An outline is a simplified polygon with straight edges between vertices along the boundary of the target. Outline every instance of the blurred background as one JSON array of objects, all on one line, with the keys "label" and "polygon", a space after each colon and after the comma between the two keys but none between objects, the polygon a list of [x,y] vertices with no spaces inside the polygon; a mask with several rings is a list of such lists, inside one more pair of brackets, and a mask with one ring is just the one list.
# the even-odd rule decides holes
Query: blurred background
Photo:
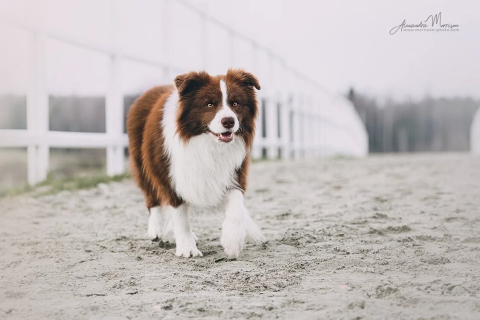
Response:
[{"label": "blurred background", "polygon": [[[242,1],[206,0],[0,0],[0,190],[57,178],[123,174],[128,168],[128,154],[125,121],[129,107],[141,93],[153,86],[172,82],[176,75],[193,70],[204,70],[213,74],[224,74],[229,67],[243,68],[257,75],[263,88],[259,92],[260,110],[253,153],[254,159],[298,159],[332,155],[365,156],[371,153],[422,152],[480,152],[480,21],[477,16],[480,6],[476,1],[413,1],[391,2],[376,0],[361,1],[251,0]],[[442,23],[457,24],[456,30],[438,32],[438,24],[429,32],[401,31],[390,35],[390,30],[404,21],[417,23],[441,12]]]}]

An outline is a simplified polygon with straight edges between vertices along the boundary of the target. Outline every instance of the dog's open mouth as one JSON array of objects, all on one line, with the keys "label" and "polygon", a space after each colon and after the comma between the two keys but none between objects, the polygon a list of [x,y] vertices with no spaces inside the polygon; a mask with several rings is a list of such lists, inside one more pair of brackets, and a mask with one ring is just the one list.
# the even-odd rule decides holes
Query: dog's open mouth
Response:
[{"label": "dog's open mouth", "polygon": [[228,131],[217,135],[218,139],[223,142],[229,142],[233,140],[233,133],[229,131]]},{"label": "dog's open mouth", "polygon": [[218,134],[213,132],[209,130],[209,134],[210,133],[215,136],[216,136],[219,141],[227,143],[232,141],[234,136],[233,137],[233,132],[229,131],[228,131],[221,133]]}]

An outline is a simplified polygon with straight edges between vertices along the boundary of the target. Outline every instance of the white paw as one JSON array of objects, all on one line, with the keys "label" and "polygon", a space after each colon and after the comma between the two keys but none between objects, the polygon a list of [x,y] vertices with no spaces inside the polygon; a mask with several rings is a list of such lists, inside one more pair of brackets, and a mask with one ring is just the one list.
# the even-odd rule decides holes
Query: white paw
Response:
[{"label": "white paw", "polygon": [[229,221],[225,220],[222,226],[222,233],[220,241],[223,247],[225,252],[229,258],[238,258],[245,245],[246,230],[243,224],[238,224],[230,223]]},{"label": "white paw", "polygon": [[147,234],[149,238],[154,239],[158,237],[158,238],[162,239],[164,230],[164,222],[162,218],[161,213],[159,208],[152,208],[150,213],[150,217],[149,217]]},{"label": "white paw", "polygon": [[187,258],[192,257],[203,256],[202,252],[199,251],[195,244],[195,242],[186,244],[184,243],[177,243],[176,249],[176,253],[175,254],[180,257],[185,257]]},{"label": "white paw", "polygon": [[151,239],[155,239],[157,238],[162,239],[162,232],[160,228],[151,227],[150,225],[149,225],[147,233],[147,237]]},{"label": "white paw", "polygon": [[184,257],[188,258],[191,257],[204,256],[197,248],[196,243],[197,237],[191,230],[190,233],[180,233],[176,238],[176,255],[180,257]]},{"label": "white paw", "polygon": [[163,210],[163,211],[158,207],[153,207],[150,211],[150,215],[148,223],[147,236],[152,239],[158,238],[164,241],[173,241],[172,233],[173,229],[173,223],[171,218],[171,214],[167,211]]}]

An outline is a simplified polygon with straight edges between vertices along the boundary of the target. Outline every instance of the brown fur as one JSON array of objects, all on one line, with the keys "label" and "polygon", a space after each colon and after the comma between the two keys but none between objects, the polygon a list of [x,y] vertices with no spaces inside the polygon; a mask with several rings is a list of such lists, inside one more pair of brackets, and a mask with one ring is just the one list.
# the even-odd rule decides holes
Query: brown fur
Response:
[{"label": "brown fur", "polygon": [[[254,76],[242,70],[228,70],[227,75],[223,76],[211,76],[204,72],[192,72],[178,76],[175,80],[175,84],[179,93],[179,107],[177,115],[177,126],[180,137],[186,142],[191,138],[208,131],[207,126],[221,107],[222,95],[219,82],[223,80],[227,83],[228,104],[238,117],[240,128],[236,135],[244,139],[247,150],[247,155],[241,166],[237,171],[237,182],[244,193],[247,185],[248,166],[250,161],[250,152],[255,130],[255,120],[257,113],[257,105],[254,88],[261,89],[258,81]],[[160,86],[151,89],[135,101],[128,115],[127,123],[132,169],[135,180],[144,193],[148,209],[159,205],[163,206],[168,205],[177,207],[184,202],[174,191],[169,174],[170,160],[165,151],[161,122],[163,117],[163,110],[166,100],[173,90],[173,86]],[[239,103],[236,107],[232,106],[233,102]]]}]

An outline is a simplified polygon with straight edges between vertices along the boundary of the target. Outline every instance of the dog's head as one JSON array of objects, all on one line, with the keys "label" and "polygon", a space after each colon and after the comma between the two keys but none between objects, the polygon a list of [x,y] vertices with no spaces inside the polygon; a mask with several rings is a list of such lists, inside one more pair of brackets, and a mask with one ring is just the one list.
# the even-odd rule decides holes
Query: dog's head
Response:
[{"label": "dog's head", "polygon": [[249,73],[239,69],[229,69],[226,75],[216,76],[211,76],[205,72],[192,72],[177,76],[175,82],[179,96],[179,110],[177,116],[178,132],[181,138],[186,141],[195,136],[207,134],[220,143],[228,143],[234,140],[235,136],[253,137],[254,129],[254,123],[257,113],[257,102],[254,88],[260,91],[260,86],[256,77]]}]

